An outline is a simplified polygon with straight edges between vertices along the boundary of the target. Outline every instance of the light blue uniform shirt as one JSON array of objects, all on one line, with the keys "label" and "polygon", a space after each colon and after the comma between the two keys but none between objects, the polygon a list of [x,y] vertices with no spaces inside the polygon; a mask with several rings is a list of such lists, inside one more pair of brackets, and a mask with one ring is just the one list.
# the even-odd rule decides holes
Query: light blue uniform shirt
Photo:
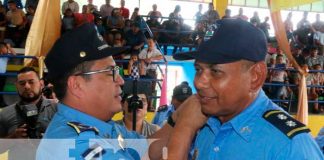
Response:
[{"label": "light blue uniform shirt", "polygon": [[324,128],[323,126],[315,139],[321,149],[324,155]]},{"label": "light blue uniform shirt", "polygon": [[171,104],[167,106],[167,109],[162,109],[161,111],[157,111],[153,119],[152,124],[155,124],[161,127],[163,127],[163,126],[166,122],[168,118],[175,110],[174,106]]},{"label": "light blue uniform shirt", "polygon": [[[58,106],[58,110],[48,127],[44,136],[37,150],[37,160],[52,159],[54,160],[74,158],[79,159],[87,159],[86,156],[90,157],[96,153],[100,155],[104,159],[138,159],[147,148],[147,144],[146,139],[142,139],[143,137],[134,132],[129,132],[123,127],[117,124],[112,120],[105,122],[60,103]],[[72,127],[67,124],[69,122],[77,122],[89,127],[80,128],[84,130],[78,133],[75,128]],[[98,132],[95,132],[91,127],[95,127]],[[125,144],[126,139],[134,139],[126,142]],[[139,152],[137,149],[141,147]],[[137,138],[138,142],[135,142]]]},{"label": "light blue uniform shirt", "polygon": [[316,143],[309,133],[300,133],[296,135],[291,139],[288,136],[262,117],[265,112],[269,110],[280,110],[282,109],[270,101],[263,91],[261,91],[254,102],[238,115],[229,121],[223,124],[215,117],[209,118],[207,123],[198,133],[192,146],[191,157],[201,160],[217,160],[215,159],[224,160],[285,160],[323,160],[324,158]]}]

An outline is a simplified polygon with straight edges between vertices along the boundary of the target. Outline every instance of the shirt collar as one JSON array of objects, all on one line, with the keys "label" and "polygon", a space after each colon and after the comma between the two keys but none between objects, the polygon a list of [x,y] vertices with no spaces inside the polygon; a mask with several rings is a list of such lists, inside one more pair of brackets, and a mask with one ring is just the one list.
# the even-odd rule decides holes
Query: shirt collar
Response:
[{"label": "shirt collar", "polygon": [[266,104],[270,102],[270,101],[266,96],[263,90],[260,90],[256,99],[244,110],[238,115],[228,122],[221,124],[219,120],[215,117],[212,117],[208,119],[207,123],[210,127],[212,131],[213,131],[215,135],[221,127],[226,126],[226,127],[231,126],[237,134],[241,136],[242,138],[248,142],[250,141],[252,132],[254,131],[256,118],[260,117],[262,113],[263,113],[265,108],[261,108]]},{"label": "shirt collar", "polygon": [[64,104],[60,103],[58,105],[58,113],[64,114],[62,115],[67,118],[68,121],[75,121],[88,126],[95,127],[99,130],[99,135],[106,135],[106,133],[110,133],[112,131],[114,124],[112,120],[110,120],[106,122],[98,119],[92,116],[79,111]]}]

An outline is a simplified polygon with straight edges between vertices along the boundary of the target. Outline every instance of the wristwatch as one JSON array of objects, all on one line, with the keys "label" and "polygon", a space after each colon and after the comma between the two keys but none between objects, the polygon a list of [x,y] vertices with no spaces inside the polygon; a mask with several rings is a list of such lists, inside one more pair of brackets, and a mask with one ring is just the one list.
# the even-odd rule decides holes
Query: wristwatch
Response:
[{"label": "wristwatch", "polygon": [[173,119],[172,118],[172,113],[168,118],[167,122],[170,126],[174,127],[175,125],[175,123]]}]

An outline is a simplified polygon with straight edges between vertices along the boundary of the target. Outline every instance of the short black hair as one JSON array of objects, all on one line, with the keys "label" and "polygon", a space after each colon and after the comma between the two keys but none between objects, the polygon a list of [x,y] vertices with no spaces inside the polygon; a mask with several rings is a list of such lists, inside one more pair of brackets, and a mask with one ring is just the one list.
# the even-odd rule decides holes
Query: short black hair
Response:
[{"label": "short black hair", "polygon": [[[67,88],[67,84],[68,78],[76,73],[88,72],[94,64],[94,61],[85,61],[75,67],[69,72],[66,73],[59,78],[49,79],[49,82],[53,84],[54,88],[53,88],[57,98],[60,100],[63,100],[66,95]],[[83,78],[87,80],[90,80],[90,76],[84,75]]]},{"label": "short black hair", "polygon": [[11,3],[16,4],[16,1],[14,0],[10,0],[6,3],[10,4]]},{"label": "short black hair", "polygon": [[33,67],[27,66],[22,68],[18,71],[18,75],[24,73],[30,72],[34,72],[37,76],[39,79],[39,76],[37,72]]}]

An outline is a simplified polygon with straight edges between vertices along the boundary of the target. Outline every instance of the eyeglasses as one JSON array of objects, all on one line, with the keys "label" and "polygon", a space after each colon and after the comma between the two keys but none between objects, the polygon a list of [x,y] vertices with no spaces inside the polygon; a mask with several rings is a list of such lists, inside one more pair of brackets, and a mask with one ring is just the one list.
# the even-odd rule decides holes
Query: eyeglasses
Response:
[{"label": "eyeglasses", "polygon": [[75,74],[74,76],[90,75],[100,73],[108,72],[112,71],[112,74],[107,73],[108,76],[112,76],[113,77],[113,81],[115,82],[117,81],[117,77],[120,75],[119,72],[119,66],[111,66],[105,69],[92,71],[80,73]]}]

